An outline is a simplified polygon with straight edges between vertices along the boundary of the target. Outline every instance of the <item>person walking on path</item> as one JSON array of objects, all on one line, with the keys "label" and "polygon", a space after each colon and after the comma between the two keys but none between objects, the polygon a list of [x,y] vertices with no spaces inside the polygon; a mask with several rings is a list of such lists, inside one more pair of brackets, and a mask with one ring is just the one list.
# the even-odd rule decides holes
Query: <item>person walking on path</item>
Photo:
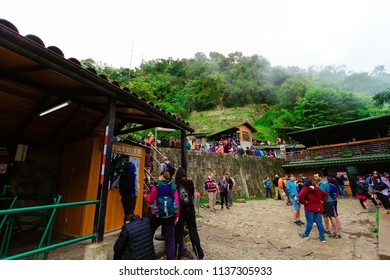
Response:
[{"label": "person walking on path", "polygon": [[299,194],[299,200],[302,205],[304,205],[306,221],[306,228],[304,233],[298,235],[303,238],[308,238],[313,227],[313,223],[316,222],[319,233],[319,241],[326,243],[324,228],[322,221],[323,203],[327,201],[328,194],[313,184],[312,180],[308,179],[305,183],[303,188]]},{"label": "person walking on path", "polygon": [[227,209],[231,209],[229,208],[228,199],[228,192],[229,184],[228,184],[226,179],[226,175],[222,177],[222,178],[218,183],[220,196],[221,198],[221,211],[223,208],[225,202],[225,204]]},{"label": "person walking on path", "polygon": [[215,212],[216,212],[215,206],[216,202],[216,196],[218,189],[218,187],[217,182],[216,184],[213,178],[215,176],[211,173],[207,178],[204,184],[205,186],[205,188],[208,194],[209,200],[209,205],[210,211]]},{"label": "person walking on path", "polygon": [[175,231],[176,247],[176,259],[181,259],[184,251],[182,239],[184,238],[184,227],[186,223],[187,227],[193,250],[198,260],[204,259],[204,253],[200,243],[200,239],[198,233],[196,221],[195,210],[193,202],[195,190],[193,181],[186,178],[186,174],[185,170],[180,166],[177,171],[175,181],[177,186],[179,198],[180,210],[179,219],[176,225]]},{"label": "person walking on path", "polygon": [[278,175],[275,175],[274,179],[273,180],[274,187],[275,193],[275,200],[281,200],[283,198],[282,193],[282,189],[279,188],[279,183],[278,185],[279,179],[280,179]]},{"label": "person walking on path", "polygon": [[[317,172],[315,175],[314,173],[314,178],[318,183],[318,187],[329,195],[326,202],[324,203],[323,208],[324,208],[323,213],[323,217],[325,228],[325,233],[329,234],[329,237],[337,238],[341,238],[341,231],[339,221],[337,218],[338,215],[336,205],[336,200],[330,196],[330,186],[328,181],[326,177],[321,177]],[[335,232],[331,234],[330,230],[329,219]]]},{"label": "person walking on path", "polygon": [[298,194],[298,188],[295,182],[296,180],[295,176],[292,174],[288,174],[288,179],[286,183],[286,192],[287,192],[294,210],[293,211],[293,224],[299,226],[304,224],[300,219],[300,204]]},{"label": "person walking on path", "polygon": [[[282,195],[284,192],[284,197],[285,203],[287,206],[291,205],[290,198],[288,193],[286,189],[286,183],[288,179],[288,174],[285,174],[283,178],[279,178],[278,183],[278,189],[282,191]],[[283,195],[282,196],[283,198]]]},{"label": "person walking on path", "polygon": [[363,209],[368,209],[366,208],[367,202],[367,197],[369,196],[368,192],[368,188],[369,186],[361,176],[359,176],[358,179],[358,181],[355,186],[356,190],[355,189],[356,196],[359,200],[359,202]]},{"label": "person walking on path", "polygon": [[388,183],[390,186],[390,183],[387,182],[385,178],[381,177],[378,171],[372,171],[372,176],[370,180],[370,184],[375,192],[375,196],[380,200],[382,205],[385,209],[383,213],[386,214],[390,214],[390,203],[388,195],[389,195],[389,188]]},{"label": "person walking on path", "polygon": [[270,177],[265,177],[263,181],[263,187],[265,188],[266,194],[266,198],[272,198],[271,186],[271,182],[269,178]]},{"label": "person walking on path", "polygon": [[235,183],[234,179],[229,175],[231,174],[227,172],[225,175],[226,176],[226,180],[229,186],[228,191],[228,206],[231,207],[233,205],[232,200],[232,196],[233,188],[235,184]]}]

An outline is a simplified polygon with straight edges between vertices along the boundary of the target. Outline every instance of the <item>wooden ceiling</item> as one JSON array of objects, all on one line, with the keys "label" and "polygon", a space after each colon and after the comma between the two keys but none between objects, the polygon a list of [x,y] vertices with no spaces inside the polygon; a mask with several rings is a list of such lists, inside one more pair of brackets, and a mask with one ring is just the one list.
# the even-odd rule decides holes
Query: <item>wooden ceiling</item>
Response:
[{"label": "wooden ceiling", "polygon": [[[54,46],[46,47],[41,39],[34,35],[23,36],[19,34],[17,28],[10,22],[0,19],[0,143],[67,143],[94,136],[103,136],[107,124],[106,115],[111,99],[116,105],[115,123],[115,134],[120,134],[122,129],[129,124],[140,124],[140,130],[156,127],[164,127],[193,132],[192,128],[184,121],[133,93],[126,88],[121,88],[117,82],[109,82],[106,77],[96,75],[95,70],[82,68],[79,61],[73,58],[66,59],[60,49]],[[38,113],[66,101],[71,101],[70,105],[41,117]]]}]

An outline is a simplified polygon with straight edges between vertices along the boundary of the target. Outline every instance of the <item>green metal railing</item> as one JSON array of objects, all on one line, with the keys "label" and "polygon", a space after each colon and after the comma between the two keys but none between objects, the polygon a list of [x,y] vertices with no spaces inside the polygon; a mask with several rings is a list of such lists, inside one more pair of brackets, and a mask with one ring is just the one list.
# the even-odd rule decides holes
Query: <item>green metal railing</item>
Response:
[{"label": "green metal railing", "polygon": [[[99,200],[92,200],[59,204],[62,196],[60,195],[19,195],[12,199],[13,200],[9,209],[5,210],[0,210],[0,217],[4,216],[0,224],[0,231],[3,235],[0,250],[0,258],[5,260],[18,259],[33,255],[34,255],[33,259],[36,259],[39,253],[44,253],[43,259],[47,259],[49,251],[61,247],[89,239],[93,239],[97,236],[93,234],[81,237],[55,244],[50,245],[54,217],[58,208],[62,208],[92,204],[96,204],[100,202]],[[20,225],[22,224],[45,225],[45,229],[40,241],[36,249],[11,256],[7,256],[11,240],[12,231],[15,225]],[[17,202],[21,200],[43,200],[48,201],[52,200],[52,204],[17,208]],[[40,222],[22,222],[18,220],[19,215],[24,215],[29,216],[45,216],[49,219],[44,223]],[[41,212],[43,211],[49,211],[47,212]]]}]

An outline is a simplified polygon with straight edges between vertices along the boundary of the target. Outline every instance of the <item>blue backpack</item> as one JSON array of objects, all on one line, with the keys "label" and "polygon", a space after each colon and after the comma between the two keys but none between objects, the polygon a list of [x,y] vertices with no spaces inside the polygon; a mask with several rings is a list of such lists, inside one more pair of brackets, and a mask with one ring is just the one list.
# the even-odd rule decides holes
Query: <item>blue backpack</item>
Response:
[{"label": "blue backpack", "polygon": [[167,218],[173,216],[176,212],[177,214],[177,204],[174,198],[174,191],[172,187],[172,183],[170,181],[169,183],[157,185],[156,187],[157,195],[157,209],[155,209],[159,212],[155,215],[162,218]]},{"label": "blue backpack", "polygon": [[329,184],[329,194],[332,199],[336,199],[338,197],[339,193],[338,189],[334,184],[330,183]]}]

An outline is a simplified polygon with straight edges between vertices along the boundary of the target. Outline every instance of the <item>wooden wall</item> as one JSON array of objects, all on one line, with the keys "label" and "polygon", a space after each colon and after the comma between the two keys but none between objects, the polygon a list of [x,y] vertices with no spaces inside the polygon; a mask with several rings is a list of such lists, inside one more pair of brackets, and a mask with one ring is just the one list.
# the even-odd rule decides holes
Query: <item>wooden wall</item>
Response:
[{"label": "wooden wall", "polygon": [[[63,195],[62,202],[72,202],[97,199],[99,185],[102,151],[102,139],[96,138],[89,139],[66,145],[65,148],[58,193]],[[55,231],[63,234],[75,236],[82,236],[93,233],[93,229],[96,205],[87,205],[68,208],[62,208],[58,210],[55,226]],[[108,193],[105,226],[105,232],[107,232],[118,229],[123,225],[123,211],[120,194],[118,189],[109,189]],[[135,214],[142,216],[143,194],[144,163],[145,151],[142,147],[135,147],[127,144],[119,143],[114,144],[126,149],[112,149],[117,153],[139,158],[139,179],[140,193],[137,200]],[[124,151],[119,153],[118,150]]]}]

